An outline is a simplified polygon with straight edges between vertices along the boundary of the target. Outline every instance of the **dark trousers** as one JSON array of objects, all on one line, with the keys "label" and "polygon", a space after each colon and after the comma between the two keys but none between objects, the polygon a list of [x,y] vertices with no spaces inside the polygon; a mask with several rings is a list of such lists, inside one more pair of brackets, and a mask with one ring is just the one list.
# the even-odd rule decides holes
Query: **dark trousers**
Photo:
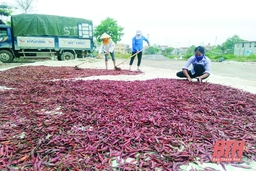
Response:
[{"label": "dark trousers", "polygon": [[[193,75],[192,76],[191,70],[187,70],[188,74],[191,78],[195,78],[200,76],[203,75],[205,71],[204,66],[200,65],[194,65],[195,74]],[[177,72],[176,76],[177,74],[177,77],[183,78],[187,78],[186,77],[183,72],[184,71],[179,71],[181,72]],[[208,77],[204,78],[205,79]]]},{"label": "dark trousers", "polygon": [[[142,52],[140,52],[137,54],[138,60],[137,66],[140,66],[142,57]],[[132,65],[134,60],[136,56],[136,55],[132,57],[130,61],[130,65]],[[136,54],[138,52],[132,52],[132,55]]]}]

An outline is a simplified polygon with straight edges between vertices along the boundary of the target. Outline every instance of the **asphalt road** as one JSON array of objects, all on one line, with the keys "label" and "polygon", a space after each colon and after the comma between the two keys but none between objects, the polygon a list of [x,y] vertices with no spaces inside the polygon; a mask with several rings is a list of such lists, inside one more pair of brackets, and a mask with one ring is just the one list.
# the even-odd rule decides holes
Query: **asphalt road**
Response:
[{"label": "asphalt road", "polygon": [[[243,62],[223,61],[225,62],[211,62],[211,70],[212,74],[217,75],[219,75],[229,77],[235,77],[244,79],[249,80],[256,80],[256,63],[244,62]],[[169,59],[163,60],[153,60],[143,59],[141,65],[157,68],[170,69],[176,71],[180,71],[186,61],[182,60],[173,60]]]},{"label": "asphalt road", "polygon": [[[212,74],[217,75],[228,77],[235,77],[251,81],[256,81],[256,62],[239,62],[229,61],[226,61],[222,62],[211,62],[211,70]],[[166,69],[170,69],[174,71],[180,71],[182,67],[185,63],[187,61],[183,60],[176,60],[165,58],[159,58],[159,61],[157,58],[153,57],[146,57],[148,58],[144,58],[143,57],[141,67],[146,66],[150,67]],[[12,63],[8,64],[0,63],[0,69],[18,66],[25,64],[23,63]],[[134,63],[134,67],[137,63],[137,59],[135,59]]]}]

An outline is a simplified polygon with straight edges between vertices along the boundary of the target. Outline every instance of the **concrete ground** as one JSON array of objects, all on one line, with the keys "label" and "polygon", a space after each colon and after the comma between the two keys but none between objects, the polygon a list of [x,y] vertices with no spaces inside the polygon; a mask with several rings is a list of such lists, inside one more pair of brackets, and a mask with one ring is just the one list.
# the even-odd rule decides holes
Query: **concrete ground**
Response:
[{"label": "concrete ground", "polygon": [[[224,85],[229,86],[240,89],[256,94],[256,63],[251,63],[247,62],[245,63],[230,61],[226,61],[222,62],[211,62],[211,70],[212,74],[207,81],[212,83]],[[141,65],[141,69],[145,74],[134,76],[100,76],[96,78],[119,80],[141,80],[157,78],[176,78],[176,72],[180,71],[182,67],[186,61],[182,60],[160,59],[158,60],[154,58],[150,59],[148,58],[144,58]],[[85,63],[78,67],[85,68],[96,68],[105,69],[104,59],[84,58],[86,59],[78,59],[70,61],[44,61],[32,63],[24,64],[15,63],[9,64],[0,64],[0,71],[17,66],[26,65],[37,65],[60,66],[74,66],[79,64],[85,61]],[[119,66],[123,69],[129,69],[129,60]],[[136,70],[137,59],[135,59],[132,69]],[[112,61],[109,61],[109,69],[113,69],[113,65]],[[117,64],[125,60],[123,59],[117,59]],[[84,79],[94,79],[94,77],[89,78]]]},{"label": "concrete ground", "polygon": [[[224,61],[225,62],[212,62],[211,69],[212,73],[207,81],[211,83],[219,84],[229,86],[240,89],[256,94],[256,63],[244,63]],[[82,79],[86,80],[101,79],[110,80],[123,80],[125,81],[154,79],[155,78],[176,78],[176,72],[180,71],[182,67],[186,61],[165,59],[164,60],[148,59],[146,58],[142,60],[141,70],[145,73],[138,75],[134,75],[130,76],[126,75],[108,76],[95,76],[84,78]],[[85,63],[79,66],[81,68],[105,69],[104,59],[84,58],[86,59],[78,59],[70,61],[46,61],[24,64],[20,64],[16,63],[12,64],[0,64],[0,71],[19,66],[24,65],[22,66],[31,65],[36,66],[40,65],[53,66],[75,66],[83,62]],[[222,166],[215,164],[204,164],[202,168],[209,166],[216,168],[218,170],[223,170]],[[229,166],[231,165],[226,165],[226,169],[230,171],[245,170]],[[123,69],[129,69],[129,60],[119,66]],[[183,169],[186,170],[190,170],[192,166],[199,169],[198,166],[191,164],[188,166],[184,166]],[[256,169],[256,162],[250,163],[250,167]],[[109,68],[112,69],[114,68],[112,61],[109,61]],[[137,60],[135,60],[132,69],[136,71],[136,64]],[[117,59],[117,65],[124,60],[125,59]],[[245,169],[248,171],[251,171],[255,169]],[[0,76],[1,78],[1,71]]]},{"label": "concrete ground", "polygon": [[[211,62],[211,71],[212,73],[208,81],[212,83],[225,85],[251,92],[256,94],[256,63],[251,63],[247,62],[245,63],[229,61],[222,62]],[[176,72],[180,71],[185,62],[186,61],[180,60],[172,60],[168,59],[162,60],[150,60],[146,58],[142,60],[141,68],[145,74],[144,74],[143,78],[176,78]],[[82,62],[86,62],[79,67],[84,68],[101,68],[101,69],[105,68],[104,63],[104,59],[97,59],[87,58],[85,59],[78,59],[71,61],[45,61],[33,63],[24,64],[18,63],[4,64],[0,64],[0,70],[3,70],[17,66],[26,65],[42,65],[63,66],[61,65],[68,66],[74,66]],[[123,69],[128,69],[129,60],[119,66]],[[133,69],[136,70],[136,58],[133,65]],[[113,68],[113,65],[111,61],[109,61],[109,68]],[[124,60],[122,59],[117,59],[117,64]],[[140,79],[140,76],[137,77]]]}]

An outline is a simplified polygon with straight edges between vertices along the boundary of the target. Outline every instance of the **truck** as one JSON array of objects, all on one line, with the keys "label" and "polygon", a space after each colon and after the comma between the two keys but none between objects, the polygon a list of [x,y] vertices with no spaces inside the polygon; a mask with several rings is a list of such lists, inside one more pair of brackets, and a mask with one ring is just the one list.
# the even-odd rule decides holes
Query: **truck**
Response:
[{"label": "truck", "polygon": [[53,59],[55,58],[59,60],[71,60],[76,58],[83,57],[89,54],[93,51],[94,47],[93,40],[93,24],[92,20],[84,19],[80,18],[68,17],[51,15],[37,14],[19,14],[11,16],[11,27],[4,24],[0,24],[0,61],[5,62],[12,62],[14,58],[42,58],[49,57]]}]

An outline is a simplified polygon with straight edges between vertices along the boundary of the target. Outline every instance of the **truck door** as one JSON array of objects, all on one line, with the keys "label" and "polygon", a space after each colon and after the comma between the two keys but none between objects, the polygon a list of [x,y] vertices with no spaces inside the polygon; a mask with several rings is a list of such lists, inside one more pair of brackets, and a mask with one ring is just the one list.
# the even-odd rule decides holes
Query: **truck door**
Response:
[{"label": "truck door", "polygon": [[8,35],[8,29],[11,29],[7,27],[0,27],[0,47],[1,49],[6,48],[12,48],[11,35]]}]

